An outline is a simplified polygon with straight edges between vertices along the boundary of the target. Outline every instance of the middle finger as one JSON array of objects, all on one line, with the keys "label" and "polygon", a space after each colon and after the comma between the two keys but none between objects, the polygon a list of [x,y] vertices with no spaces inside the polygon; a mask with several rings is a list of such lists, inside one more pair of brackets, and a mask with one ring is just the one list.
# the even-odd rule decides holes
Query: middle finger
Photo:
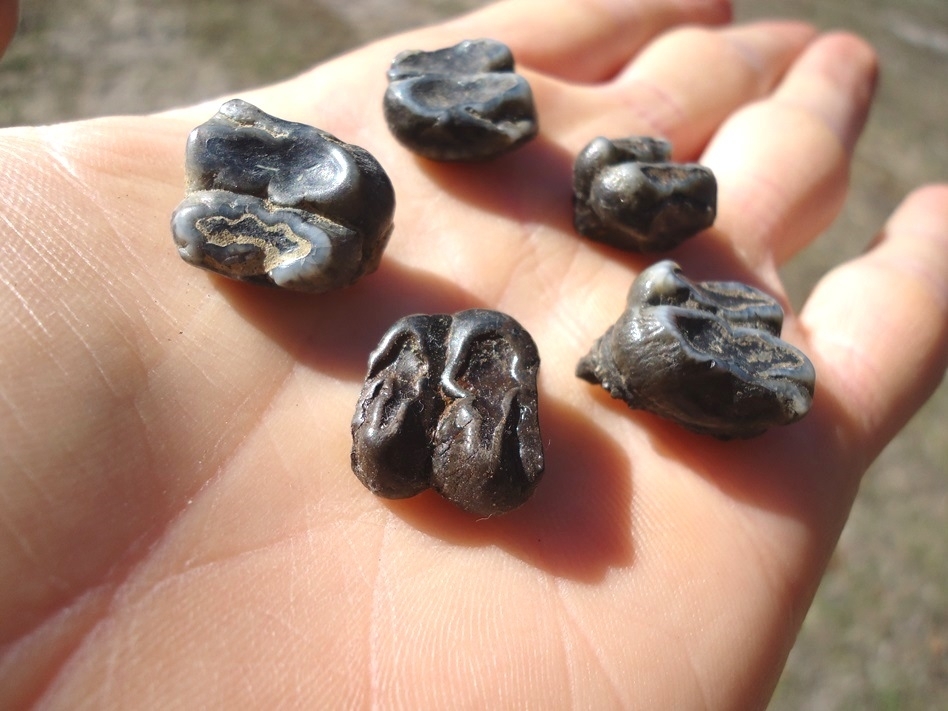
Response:
[{"label": "middle finger", "polygon": [[542,115],[541,128],[572,152],[578,151],[590,140],[600,134],[610,138],[632,135],[659,136],[671,140],[677,160],[693,159],[723,120],[736,109],[767,94],[814,36],[814,30],[808,25],[796,22],[765,22],[719,29],[688,27],[673,30],[646,47],[612,82],[594,87],[564,87],[544,77],[531,78]]},{"label": "middle finger", "polygon": [[718,213],[715,229],[683,245],[682,252],[687,254],[721,248],[733,253],[744,266],[766,275],[776,287],[775,268],[823,231],[837,215],[846,193],[852,149],[865,123],[877,76],[874,50],[855,36],[840,33],[828,35],[813,43],[794,65],[772,96],[736,112],[718,131],[701,161],[714,171],[718,182]]}]

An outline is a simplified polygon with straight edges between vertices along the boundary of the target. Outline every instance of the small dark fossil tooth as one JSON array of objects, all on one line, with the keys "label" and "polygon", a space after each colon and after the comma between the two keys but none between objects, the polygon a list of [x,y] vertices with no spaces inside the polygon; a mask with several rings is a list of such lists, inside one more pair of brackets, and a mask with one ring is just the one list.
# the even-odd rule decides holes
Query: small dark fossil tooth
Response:
[{"label": "small dark fossil tooth", "polygon": [[809,412],[816,378],[813,366],[802,352],[779,338],[783,319],[782,309],[771,296],[739,282],[692,282],[683,277],[677,264],[664,260],[643,271],[630,288],[626,310],[577,365],[576,376],[601,385],[615,398],[622,399],[633,409],[644,409],[674,421],[690,430],[724,439],[754,437],[770,427],[795,422]]},{"label": "small dark fossil tooth", "polygon": [[396,56],[388,72],[389,84],[383,102],[385,118],[392,133],[405,147],[426,158],[442,161],[478,161],[488,159],[515,148],[537,135],[538,127],[532,92],[527,81],[514,71],[514,60],[508,47],[493,39],[465,40],[452,47],[431,51],[405,51]]},{"label": "small dark fossil tooth", "polygon": [[395,202],[394,189],[382,166],[366,151],[314,127],[274,118],[241,99],[226,102],[216,115],[190,133],[186,150],[187,194],[172,215],[172,232],[180,255],[186,262],[236,279],[273,285],[299,291],[320,292],[349,285],[377,268],[392,231]]},{"label": "small dark fossil tooth", "polygon": [[367,488],[385,498],[411,497],[430,486],[465,511],[484,516],[505,513],[523,504],[532,494],[543,471],[543,452],[538,420],[536,379],[540,358],[530,334],[511,317],[496,311],[473,309],[454,314],[416,315],[401,319],[390,328],[370,357],[368,371],[352,422],[353,447],[351,456],[353,471]]},{"label": "small dark fossil tooth", "polygon": [[652,252],[672,249],[688,238],[711,226],[716,216],[717,185],[713,174],[708,168],[695,164],[670,163],[671,147],[667,141],[645,137],[633,137],[614,140],[598,137],[589,143],[575,160],[573,178],[574,206],[574,224],[579,234],[623,249],[641,252]]}]

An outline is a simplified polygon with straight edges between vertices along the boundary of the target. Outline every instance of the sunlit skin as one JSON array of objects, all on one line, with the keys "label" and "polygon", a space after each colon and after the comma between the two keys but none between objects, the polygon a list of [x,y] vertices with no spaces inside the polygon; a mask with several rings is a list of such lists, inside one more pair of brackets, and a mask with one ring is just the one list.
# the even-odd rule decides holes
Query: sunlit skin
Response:
[{"label": "sunlit skin", "polygon": [[[168,218],[184,192],[184,139],[229,96],[165,114],[0,131],[4,191],[0,227],[0,707],[97,708],[529,708],[753,709],[766,705],[869,463],[940,383],[948,358],[948,186],[927,186],[909,195],[862,256],[827,273],[798,313],[788,312],[783,336],[811,357],[818,375],[814,406],[806,419],[749,441],[718,442],[628,408],[572,374],[577,361],[620,314],[631,279],[650,261],[580,238],[570,227],[571,158],[594,136],[661,135],[673,141],[676,160],[698,161],[715,171],[720,190],[716,226],[669,254],[695,279],[741,279],[787,301],[776,270],[829,226],[846,195],[851,154],[871,101],[876,74],[875,54],[860,39],[785,22],[731,26],[725,0],[511,0],[457,21],[381,41],[278,85],[241,95],[270,114],[318,126],[371,151],[390,174],[397,193],[396,228],[379,270],[346,290],[309,297],[233,282],[184,264],[173,249]],[[542,357],[538,391],[548,470],[533,499],[509,515],[479,521],[429,492],[403,502],[377,499],[351,474],[350,422],[371,348],[397,317],[448,311],[490,307],[512,314],[534,337]],[[386,65],[401,49],[445,47],[467,37],[493,37],[509,44],[537,99],[541,136],[519,151],[483,165],[436,165],[413,157],[390,137],[380,112]],[[0,2],[3,36],[11,35],[11,2]]]}]

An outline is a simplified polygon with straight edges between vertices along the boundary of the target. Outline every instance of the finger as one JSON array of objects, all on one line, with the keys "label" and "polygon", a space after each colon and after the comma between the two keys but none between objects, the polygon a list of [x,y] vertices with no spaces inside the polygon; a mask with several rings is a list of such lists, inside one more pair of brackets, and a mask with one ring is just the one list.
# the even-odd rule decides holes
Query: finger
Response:
[{"label": "finger", "polygon": [[713,247],[729,244],[745,264],[754,269],[783,262],[824,230],[837,215],[846,193],[852,148],[862,130],[872,97],[877,75],[876,54],[865,42],[849,34],[832,34],[815,41],[789,71],[785,79],[770,98],[745,108],[725,123],[710,144],[701,161],[716,173],[719,211],[715,232],[701,237],[721,241]]},{"label": "finger", "polygon": [[[617,115],[621,119],[599,122],[606,125],[647,127],[641,122],[629,121],[628,97],[617,91],[603,92],[600,87],[563,86],[563,77],[596,81],[611,77],[617,67],[606,71],[603,66],[624,66],[640,47],[675,22],[725,22],[729,16],[728,0],[559,0],[553,3],[539,3],[535,0],[508,0],[450,22],[387,38],[316,68],[288,82],[245,93],[243,97],[273,113],[293,120],[308,121],[331,131],[338,125],[350,129],[365,122],[364,105],[338,100],[352,93],[353,87],[381,97],[385,87],[385,69],[397,53],[406,49],[435,49],[477,36],[493,37],[510,44],[520,71],[529,76],[540,112],[545,134],[559,138],[562,130],[588,121],[589,116]],[[219,99],[200,106],[166,113],[172,115],[208,113]],[[612,15],[588,10],[593,2],[614,8]],[[590,125],[577,149],[594,137],[596,128]],[[784,41],[782,33],[777,32],[776,45]],[[695,71],[704,75],[703,67],[695,67]],[[688,45],[686,37],[676,46]],[[771,69],[769,61],[764,62],[764,69]],[[643,96],[643,104],[654,97]]]},{"label": "finger", "polygon": [[795,22],[764,22],[717,30],[697,27],[680,28],[669,33],[645,49],[601,96],[587,102],[590,119],[582,128],[586,140],[596,135],[612,136],[636,134],[662,136],[672,141],[677,159],[694,158],[723,120],[739,106],[769,93],[814,35],[814,30],[807,24]]},{"label": "finger", "polygon": [[0,55],[2,55],[8,46],[13,37],[17,27],[19,13],[17,0],[0,0]]},{"label": "finger", "polygon": [[[244,97],[264,107],[269,112],[295,120],[312,122],[330,130],[336,125],[347,127],[363,122],[364,106],[338,100],[351,94],[354,86],[380,97],[385,88],[385,70],[398,52],[409,49],[431,50],[446,47],[468,38],[491,37],[510,45],[518,68],[536,74],[540,83],[546,74],[561,80],[596,82],[611,78],[641,47],[672,25],[686,23],[723,24],[731,19],[730,0],[506,0],[448,22],[383,39],[281,84],[245,93]],[[211,112],[221,98],[198,106],[167,112],[169,116]]]},{"label": "finger", "polygon": [[816,287],[799,316],[819,378],[818,386],[828,393],[842,410],[854,440],[853,449],[871,461],[939,385],[948,366],[948,184],[920,189],[908,197],[893,215],[870,252],[831,271]]},{"label": "finger", "polygon": [[497,38],[510,46],[519,65],[564,79],[582,82],[598,82],[610,78],[642,47],[660,33],[675,25],[688,23],[719,24],[728,22],[731,17],[730,0],[507,0],[438,28],[440,38],[445,31],[457,33],[458,40],[482,35]]}]

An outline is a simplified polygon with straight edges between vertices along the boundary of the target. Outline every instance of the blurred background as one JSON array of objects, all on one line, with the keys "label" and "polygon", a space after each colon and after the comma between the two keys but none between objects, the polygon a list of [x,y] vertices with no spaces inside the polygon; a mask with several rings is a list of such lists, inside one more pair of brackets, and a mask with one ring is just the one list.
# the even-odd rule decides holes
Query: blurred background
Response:
[{"label": "blurred background", "polygon": [[[488,3],[483,0],[201,0],[22,0],[20,30],[0,64],[0,126],[47,123],[105,114],[146,112],[204,99],[286,77],[376,36],[438,20]],[[948,709],[948,386],[944,385],[870,470],[826,576],[798,640],[771,706],[773,710],[822,709]],[[880,53],[883,73],[879,97],[855,159],[852,193],[836,226],[784,271],[797,307],[822,273],[835,264],[859,253],[905,194],[920,183],[948,179],[948,0],[734,0],[737,20],[779,16],[806,19],[825,29],[847,29],[867,37]]]}]

